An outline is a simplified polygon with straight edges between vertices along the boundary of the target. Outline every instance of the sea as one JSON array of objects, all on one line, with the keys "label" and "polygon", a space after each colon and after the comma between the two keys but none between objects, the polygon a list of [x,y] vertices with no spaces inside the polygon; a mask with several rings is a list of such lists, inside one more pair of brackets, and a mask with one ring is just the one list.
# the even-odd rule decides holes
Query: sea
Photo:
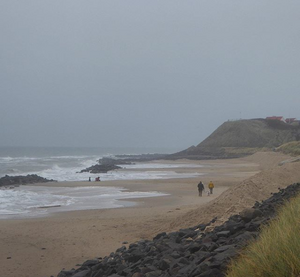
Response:
[{"label": "sea", "polygon": [[[149,148],[108,148],[86,147],[0,147],[0,178],[6,175],[12,176],[34,174],[38,175],[45,178],[63,182],[66,181],[88,181],[89,178],[93,179],[99,176],[102,181],[117,180],[133,180],[183,178],[199,176],[199,173],[189,174],[181,173],[177,173],[175,169],[186,167],[186,164],[175,163],[139,163],[128,165],[121,165],[122,169],[99,174],[79,173],[78,172],[90,166],[95,165],[100,158],[107,157],[114,157],[117,155],[131,155],[156,153],[167,154],[176,152],[179,149]],[[43,186],[38,186],[23,185],[14,188],[0,189],[0,218],[9,218],[45,216],[53,212],[93,209],[120,208],[135,205],[135,203],[128,200],[134,198],[154,197],[166,195],[160,192],[152,191],[150,187],[148,192],[128,191],[121,187],[107,186],[95,186],[95,182],[91,182],[91,185],[87,187],[54,187],[47,183]],[[189,164],[188,167],[200,167],[200,165],[194,164]]]}]

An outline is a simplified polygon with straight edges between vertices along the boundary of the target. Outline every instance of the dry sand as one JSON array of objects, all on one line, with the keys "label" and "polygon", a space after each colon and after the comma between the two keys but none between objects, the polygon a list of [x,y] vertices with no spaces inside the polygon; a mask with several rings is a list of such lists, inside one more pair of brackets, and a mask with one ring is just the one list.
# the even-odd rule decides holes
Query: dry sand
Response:
[{"label": "dry sand", "polygon": [[[198,197],[196,186],[201,178],[172,179],[162,180],[108,181],[99,183],[103,186],[119,186],[136,191],[158,191],[170,194],[162,197],[136,199],[136,207],[101,210],[77,211],[72,212],[56,213],[44,218],[9,220],[0,220],[0,247],[1,277],[43,277],[56,276],[62,268],[70,269],[86,260],[104,256],[122,246],[123,242],[131,243],[141,239],[150,239],[159,232],[176,230],[211,220],[214,216],[218,216],[220,223],[233,213],[238,212],[245,207],[252,206],[255,201],[268,198],[271,192],[275,192],[279,186],[284,187],[294,182],[300,182],[299,163],[289,163],[278,167],[278,163],[290,157],[277,153],[258,153],[247,158],[230,160],[198,161],[193,163],[206,164],[212,167],[175,169],[176,171],[206,173],[201,179],[206,184],[212,179],[216,186],[213,195],[209,196]],[[88,182],[69,182],[51,184],[57,186],[89,186]],[[180,163],[191,163],[181,159]]]}]

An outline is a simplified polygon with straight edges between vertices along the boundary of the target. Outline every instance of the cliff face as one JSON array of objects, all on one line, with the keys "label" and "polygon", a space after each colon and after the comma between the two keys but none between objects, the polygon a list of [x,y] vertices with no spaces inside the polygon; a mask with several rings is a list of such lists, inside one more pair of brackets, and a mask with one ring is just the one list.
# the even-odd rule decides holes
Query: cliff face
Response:
[{"label": "cliff face", "polygon": [[219,127],[208,137],[197,146],[193,146],[183,151],[168,156],[171,159],[185,158],[196,159],[234,158],[254,153],[256,149],[267,148],[274,148],[291,141],[300,140],[300,125],[294,126],[277,120],[255,119],[249,120],[228,121],[224,123]]}]

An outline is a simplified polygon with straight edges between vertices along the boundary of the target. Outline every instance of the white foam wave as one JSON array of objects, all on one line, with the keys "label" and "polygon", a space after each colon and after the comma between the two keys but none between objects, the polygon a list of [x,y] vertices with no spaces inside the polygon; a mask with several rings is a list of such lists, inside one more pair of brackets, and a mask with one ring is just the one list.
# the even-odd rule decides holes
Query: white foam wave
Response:
[{"label": "white foam wave", "polygon": [[69,198],[62,195],[54,195],[46,191],[42,194],[37,191],[35,191],[29,187],[23,187],[23,186],[14,189],[0,190],[0,200],[1,198],[0,207],[0,216],[3,214],[26,214],[31,212],[32,210],[41,206],[58,205],[70,205],[72,201]]},{"label": "white foam wave", "polygon": [[[36,174],[42,177],[59,181],[81,181],[88,180],[90,176],[92,179],[98,176],[103,180],[127,180],[150,179],[184,178],[198,176],[201,175],[197,173],[191,174],[177,173],[175,170],[179,168],[191,167],[198,168],[202,165],[194,164],[187,164],[149,163],[138,163],[130,165],[120,165],[127,170],[121,170],[111,171],[105,174],[76,173],[97,163],[97,160],[102,157],[85,155],[81,156],[73,156],[63,155],[61,156],[35,157],[18,157],[14,158],[10,157],[0,157],[0,177],[1,177],[7,174],[12,176],[19,175]],[[169,170],[174,168],[174,171]],[[158,171],[157,169],[162,169]]]},{"label": "white foam wave", "polygon": [[6,190],[0,189],[0,218],[24,216],[37,216],[46,214],[50,212],[69,211],[75,210],[98,209],[122,207],[125,204],[119,201],[125,199],[160,196],[166,195],[158,192],[130,192],[126,191],[122,188],[114,187],[78,187],[74,188],[64,187],[49,187],[21,186],[17,188]]},{"label": "white foam wave", "polygon": [[203,165],[195,164],[187,164],[181,163],[183,164],[177,163],[177,164],[159,163],[135,163],[137,164],[124,165],[123,167],[130,169],[160,169],[185,168],[199,168],[203,167]]}]

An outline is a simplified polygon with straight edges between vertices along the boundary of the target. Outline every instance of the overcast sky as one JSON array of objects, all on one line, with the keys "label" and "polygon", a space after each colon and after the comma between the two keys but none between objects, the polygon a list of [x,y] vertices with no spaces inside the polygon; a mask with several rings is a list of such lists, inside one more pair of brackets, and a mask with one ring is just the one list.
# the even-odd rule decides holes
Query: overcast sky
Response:
[{"label": "overcast sky", "polygon": [[83,1],[73,0],[29,0],[23,1],[1,0],[0,8],[0,146],[87,146],[166,147],[185,148],[199,143],[227,119],[254,118],[276,115],[300,118],[300,1],[254,1],[222,1],[130,0]]}]

